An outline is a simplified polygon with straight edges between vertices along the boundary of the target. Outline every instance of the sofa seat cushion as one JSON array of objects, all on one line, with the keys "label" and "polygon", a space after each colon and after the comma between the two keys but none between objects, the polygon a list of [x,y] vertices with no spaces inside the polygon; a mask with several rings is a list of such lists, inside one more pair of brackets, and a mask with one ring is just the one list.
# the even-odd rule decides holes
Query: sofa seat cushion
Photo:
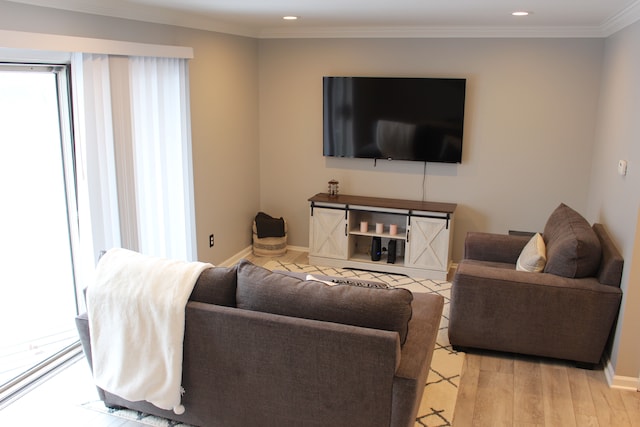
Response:
[{"label": "sofa seat cushion", "polygon": [[545,226],[543,236],[546,247],[547,261],[543,272],[570,278],[590,277],[595,275],[599,267],[601,255],[601,245],[597,236],[587,221],[577,212],[564,204],[560,204],[549,217]]},{"label": "sofa seat cushion", "polygon": [[336,286],[329,286],[317,281],[308,281],[270,271],[244,260],[238,263],[236,300],[238,308],[294,317],[310,319],[383,330],[394,331],[399,334],[401,343],[405,342],[412,313],[413,293],[404,289],[387,289],[340,285]]}]

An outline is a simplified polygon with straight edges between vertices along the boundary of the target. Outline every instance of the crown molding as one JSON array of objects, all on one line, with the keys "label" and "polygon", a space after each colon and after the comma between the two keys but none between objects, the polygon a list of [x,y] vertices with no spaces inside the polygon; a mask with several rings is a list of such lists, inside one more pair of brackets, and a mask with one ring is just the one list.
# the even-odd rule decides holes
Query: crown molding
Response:
[{"label": "crown molding", "polygon": [[[121,0],[114,0],[97,7],[95,3],[88,5],[84,0],[67,0],[66,6],[57,8],[78,12],[146,22],[176,26],[260,39],[309,38],[605,38],[640,20],[640,0],[636,0],[630,5],[604,21],[600,25],[581,27],[572,26],[502,27],[468,26],[416,27],[276,27],[260,29],[214,20],[204,15],[191,12],[179,11],[162,8],[150,8],[143,5],[130,5],[124,9]],[[49,7],[48,0],[19,0],[20,3]]]},{"label": "crown molding", "polygon": [[604,37],[608,37],[630,25],[640,20],[640,0],[638,0],[605,21],[603,23],[601,27]]},{"label": "crown molding", "polygon": [[291,28],[277,28],[265,29],[259,33],[258,38],[265,39],[300,38],[600,38],[605,36],[600,27],[484,27],[480,26],[476,27],[465,26],[464,27],[339,27]]},{"label": "crown molding", "polygon": [[148,7],[143,4],[137,4],[125,3],[121,0],[111,0],[107,2],[100,3],[81,0],[67,0],[63,3],[58,2],[55,6],[50,5],[49,0],[17,0],[16,3],[49,9],[63,10],[68,12],[129,20],[148,23],[167,25],[212,32],[216,32],[253,38],[257,38],[259,32],[248,27],[216,20],[206,15],[191,12],[174,10],[157,7]]}]

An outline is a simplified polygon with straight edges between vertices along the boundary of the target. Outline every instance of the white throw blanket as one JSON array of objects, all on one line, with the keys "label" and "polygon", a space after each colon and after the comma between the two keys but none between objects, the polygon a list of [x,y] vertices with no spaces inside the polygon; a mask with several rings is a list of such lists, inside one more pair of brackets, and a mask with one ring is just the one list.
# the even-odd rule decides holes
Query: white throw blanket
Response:
[{"label": "white throw blanket", "polygon": [[182,362],[186,303],[201,272],[214,266],[206,263],[180,261],[151,257],[120,248],[109,250],[99,261],[96,271],[96,281],[87,288],[87,309],[90,328],[93,372],[96,385],[109,392],[130,401],[147,401],[162,409],[171,410],[178,414],[184,412],[181,399]]}]

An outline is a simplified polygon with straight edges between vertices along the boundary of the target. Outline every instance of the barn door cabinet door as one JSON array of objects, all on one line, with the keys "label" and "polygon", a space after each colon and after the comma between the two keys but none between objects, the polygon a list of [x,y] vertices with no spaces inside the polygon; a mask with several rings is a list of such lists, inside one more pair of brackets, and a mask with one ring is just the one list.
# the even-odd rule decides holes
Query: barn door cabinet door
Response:
[{"label": "barn door cabinet door", "polygon": [[348,255],[348,248],[347,211],[345,210],[315,207],[310,218],[310,256],[317,256],[340,259],[347,259]]},{"label": "barn door cabinet door", "polygon": [[451,256],[450,251],[451,250],[452,224],[453,218],[440,218],[411,216],[407,243],[408,250],[405,256],[405,261],[407,266],[419,268],[426,268],[431,270],[448,271]]}]

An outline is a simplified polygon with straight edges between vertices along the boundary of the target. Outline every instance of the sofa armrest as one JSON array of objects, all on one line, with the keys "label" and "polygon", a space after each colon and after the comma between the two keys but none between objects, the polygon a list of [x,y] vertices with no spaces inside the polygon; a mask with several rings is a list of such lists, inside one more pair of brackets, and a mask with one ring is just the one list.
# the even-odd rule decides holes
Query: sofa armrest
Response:
[{"label": "sofa armrest", "polygon": [[469,232],[465,238],[464,257],[466,259],[515,264],[522,250],[530,239],[530,236],[518,235],[510,235],[479,232]]},{"label": "sofa armrest", "polygon": [[409,324],[407,339],[401,350],[401,360],[394,379],[393,396],[392,426],[413,426],[422,397],[430,366],[440,325],[444,302],[444,298],[436,294],[414,293],[414,299],[412,303],[412,317]]},{"label": "sofa armrest", "polygon": [[412,303],[412,317],[409,323],[408,333],[406,342],[402,347],[400,364],[395,376],[407,378],[418,378],[422,370],[424,370],[426,364],[428,369],[437,337],[444,303],[444,299],[441,295],[420,293],[414,293],[414,299]]},{"label": "sofa armrest", "polygon": [[[90,334],[88,316],[86,312],[76,316],[75,321],[79,337],[84,353],[90,369],[93,373],[92,359],[92,355],[90,341]],[[104,401],[105,399],[105,392],[101,388],[97,387],[96,388],[100,399]]]}]

